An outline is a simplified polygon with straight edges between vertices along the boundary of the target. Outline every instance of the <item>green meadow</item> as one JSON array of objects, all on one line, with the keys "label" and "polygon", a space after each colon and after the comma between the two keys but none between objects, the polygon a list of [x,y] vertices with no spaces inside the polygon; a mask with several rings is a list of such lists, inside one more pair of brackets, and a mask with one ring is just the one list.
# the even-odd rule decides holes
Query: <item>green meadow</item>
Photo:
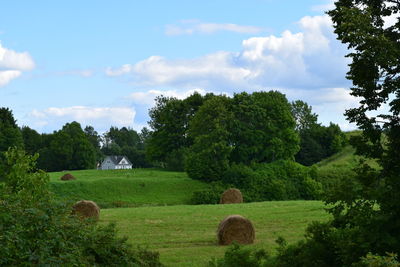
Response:
[{"label": "green meadow", "polygon": [[221,205],[182,205],[159,207],[118,208],[101,210],[100,219],[101,223],[115,222],[121,236],[127,236],[130,244],[143,246],[160,253],[161,262],[168,266],[206,266],[212,257],[222,257],[227,247],[217,245],[216,232],[219,222],[228,215],[239,214],[251,220],[256,231],[256,240],[252,247],[264,248],[271,252],[277,247],[275,240],[280,236],[284,238],[290,243],[303,239],[305,229],[310,222],[327,220],[329,216],[324,210],[323,202],[317,201],[271,201],[267,202]]}]

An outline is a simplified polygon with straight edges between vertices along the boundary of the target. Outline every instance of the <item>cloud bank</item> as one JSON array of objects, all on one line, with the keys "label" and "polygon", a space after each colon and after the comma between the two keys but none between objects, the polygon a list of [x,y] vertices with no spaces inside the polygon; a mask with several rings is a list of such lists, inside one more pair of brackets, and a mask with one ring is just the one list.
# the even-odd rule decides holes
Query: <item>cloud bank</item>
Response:
[{"label": "cloud bank", "polygon": [[263,37],[255,37],[247,39],[242,42],[242,51],[238,52],[220,51],[197,58],[192,59],[174,60],[167,59],[161,56],[153,56],[133,64],[126,64],[117,68],[110,68],[106,69],[106,75],[111,76],[129,75],[136,86],[169,86],[175,88],[204,88],[210,90],[220,90],[255,89],[277,87],[286,88],[320,88],[344,86],[348,60],[343,57],[346,53],[346,48],[338,42],[333,34],[332,23],[328,16],[303,17],[298,23],[302,31],[295,33],[286,30],[279,36],[272,35]]}]

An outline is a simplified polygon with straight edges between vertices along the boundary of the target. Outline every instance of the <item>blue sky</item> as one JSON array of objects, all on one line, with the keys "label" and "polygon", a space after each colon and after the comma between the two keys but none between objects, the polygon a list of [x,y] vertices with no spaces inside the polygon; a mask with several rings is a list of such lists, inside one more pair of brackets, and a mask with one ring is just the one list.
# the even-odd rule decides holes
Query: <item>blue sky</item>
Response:
[{"label": "blue sky", "polygon": [[111,126],[125,126],[140,130],[148,120],[148,110],[153,104],[156,96],[161,94],[183,98],[195,91],[202,93],[211,92],[232,95],[237,91],[278,90],[285,94],[290,101],[300,99],[310,103],[323,124],[337,123],[345,130],[355,128],[346,122],[342,114],[345,109],[356,106],[358,101],[349,95],[350,83],[344,78],[347,70],[346,48],[336,40],[330,20],[323,12],[333,5],[329,0],[259,0],[147,1],[27,1],[2,1],[0,21],[0,106],[11,108],[19,125],[27,125],[41,132],[50,132],[60,129],[63,124],[75,120],[84,125],[93,125],[98,132],[104,132]]}]

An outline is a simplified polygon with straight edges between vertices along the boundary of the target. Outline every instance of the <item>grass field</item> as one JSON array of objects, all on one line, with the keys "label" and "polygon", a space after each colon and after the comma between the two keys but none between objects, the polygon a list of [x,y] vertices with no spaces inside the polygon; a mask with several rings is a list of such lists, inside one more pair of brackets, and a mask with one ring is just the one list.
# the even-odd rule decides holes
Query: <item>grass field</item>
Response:
[{"label": "grass field", "polygon": [[323,209],[323,203],[319,201],[272,201],[267,202],[227,205],[182,205],[162,207],[146,207],[106,209],[101,211],[101,223],[116,222],[120,235],[127,236],[131,244],[146,246],[150,249],[160,252],[161,261],[168,266],[205,266],[212,257],[221,257],[226,250],[227,246],[217,246],[216,230],[220,221],[227,215],[239,214],[251,220],[256,230],[256,241],[253,247],[264,248],[272,252],[276,246],[275,241],[277,237],[282,236],[290,243],[303,238],[305,229],[309,222],[326,220],[330,217]]},{"label": "grass field", "polygon": [[[303,239],[307,225],[311,222],[328,220],[329,216],[324,210],[323,202],[317,201],[277,201],[228,205],[188,205],[193,192],[207,188],[207,184],[190,179],[182,172],[171,172],[153,169],[135,169],[133,170],[96,170],[68,171],[78,179],[71,181],[61,181],[59,177],[68,172],[59,172],[49,173],[51,181],[51,189],[58,197],[72,201],[86,199],[95,201],[102,207],[100,223],[115,222],[121,236],[127,236],[130,243],[134,245],[140,245],[159,252],[161,260],[166,266],[205,266],[212,257],[222,257],[227,247],[217,245],[216,230],[219,223],[226,215],[239,214],[253,221],[256,231],[256,239],[255,244],[250,246],[257,248],[264,248],[273,254],[276,247],[275,240],[280,236],[284,238],[290,243]],[[316,168],[323,179],[335,181],[337,175],[348,176],[357,161],[353,149],[349,146],[341,152],[317,164]]]},{"label": "grass field", "polygon": [[193,180],[187,177],[186,173],[163,171],[152,169],[134,169],[130,170],[95,170],[67,171],[77,178],[76,180],[66,181],[61,181],[59,177],[68,172],[57,172],[49,173],[51,190],[60,198],[75,201],[84,199],[96,201],[102,208],[110,207],[154,205],[166,205],[189,204],[191,198],[194,191],[202,190],[208,186],[204,183]]}]

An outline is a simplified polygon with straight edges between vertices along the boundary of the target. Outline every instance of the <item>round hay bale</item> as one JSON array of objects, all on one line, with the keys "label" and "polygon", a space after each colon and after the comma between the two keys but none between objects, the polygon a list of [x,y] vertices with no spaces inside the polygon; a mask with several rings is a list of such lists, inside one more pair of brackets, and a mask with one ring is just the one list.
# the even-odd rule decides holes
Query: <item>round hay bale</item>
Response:
[{"label": "round hay bale", "polygon": [[68,173],[64,175],[60,178],[60,179],[64,181],[71,180],[75,180],[76,178],[72,175]]},{"label": "round hay bale", "polygon": [[239,190],[235,188],[231,188],[227,190],[221,195],[220,202],[220,204],[230,204],[239,203],[243,203],[243,198],[240,190]]},{"label": "round hay bale", "polygon": [[93,218],[98,219],[99,217],[100,209],[96,203],[92,201],[84,200],[82,200],[77,202],[73,205],[73,209],[72,213],[78,215],[79,217],[86,218]]},{"label": "round hay bale", "polygon": [[253,244],[255,237],[255,232],[254,228],[252,224],[249,220],[245,218],[240,215],[230,215],[223,219],[220,223],[218,227],[217,233],[218,243],[220,245],[229,245],[234,241],[240,244]]}]

